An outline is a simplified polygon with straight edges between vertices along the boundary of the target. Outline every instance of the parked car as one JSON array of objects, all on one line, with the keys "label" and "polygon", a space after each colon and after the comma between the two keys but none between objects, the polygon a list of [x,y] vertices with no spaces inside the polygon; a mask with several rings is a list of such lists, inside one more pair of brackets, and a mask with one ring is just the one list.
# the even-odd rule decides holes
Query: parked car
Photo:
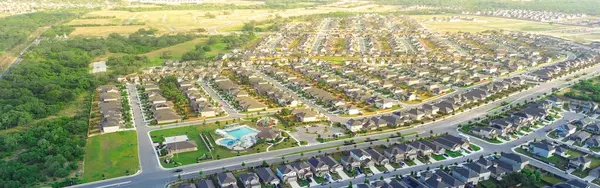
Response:
[{"label": "parked car", "polygon": [[178,173],[184,171],[181,169],[177,169],[173,172],[176,173]]}]

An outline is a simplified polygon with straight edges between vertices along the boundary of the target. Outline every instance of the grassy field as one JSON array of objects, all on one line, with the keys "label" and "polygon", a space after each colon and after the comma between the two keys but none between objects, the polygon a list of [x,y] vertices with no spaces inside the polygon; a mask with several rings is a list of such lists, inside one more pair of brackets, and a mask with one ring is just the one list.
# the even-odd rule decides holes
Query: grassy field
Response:
[{"label": "grassy field", "polygon": [[[423,25],[429,29],[434,30],[440,32],[478,32],[488,30],[499,29],[517,31],[544,31],[555,30],[567,28],[571,26],[553,25],[546,23],[537,22],[521,20],[511,19],[492,17],[474,16],[468,15],[459,15],[447,14],[445,15],[423,15],[411,16],[420,21],[423,21]],[[443,22],[432,22],[428,21],[435,17],[449,17],[452,16],[462,16],[473,17],[478,21]]]},{"label": "grassy field", "polygon": [[125,132],[119,132],[100,135],[88,138],[85,150],[84,168],[83,181],[88,182],[95,181],[103,179],[107,179],[127,175],[127,173],[133,174],[140,169],[139,165],[137,141],[136,131],[127,131]]},{"label": "grassy field", "polygon": [[[270,19],[277,15],[284,17],[318,14],[340,11],[367,12],[379,12],[393,10],[396,6],[364,6],[347,9],[333,6],[320,6],[320,7],[308,9],[303,8],[282,10],[268,9],[244,9],[230,10],[231,14],[227,15],[223,11],[219,10],[208,11],[204,10],[180,10],[158,11],[137,12],[105,10],[90,12],[83,17],[96,16],[115,16],[115,18],[107,19],[77,19],[67,23],[67,25],[84,24],[117,24],[120,26],[84,27],[79,27],[70,35],[99,36],[106,36],[111,33],[129,34],[134,32],[140,28],[146,28],[150,27],[158,29],[160,34],[179,32],[186,32],[201,28],[205,29],[213,34],[235,30],[239,30],[244,23],[254,20],[259,21]],[[216,14],[216,18],[211,18],[205,17],[206,13]],[[134,23],[143,23],[146,25],[128,26],[124,25]]]}]

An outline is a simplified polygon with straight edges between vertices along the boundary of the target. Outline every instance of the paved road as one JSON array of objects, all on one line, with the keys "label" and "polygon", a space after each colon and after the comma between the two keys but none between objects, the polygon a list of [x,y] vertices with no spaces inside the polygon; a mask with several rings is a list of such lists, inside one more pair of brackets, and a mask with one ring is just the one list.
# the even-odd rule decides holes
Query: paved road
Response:
[{"label": "paved road", "polygon": [[25,48],[21,51],[17,59],[14,60],[8,68],[4,72],[0,73],[0,79],[5,75],[9,73],[11,68],[12,68],[17,65],[21,62],[22,62],[23,58],[23,54],[34,44],[38,44],[39,43],[41,39],[39,35],[36,39]]},{"label": "paved road", "polygon": [[[177,179],[177,175],[170,170],[162,169],[159,165],[155,152],[150,144],[151,140],[148,134],[151,130],[162,129],[199,124],[196,122],[188,122],[159,127],[150,127],[145,124],[142,119],[142,112],[138,105],[134,105],[133,111],[138,134],[140,158],[143,171],[135,176],[113,179],[75,186],[78,187],[164,187],[167,183]],[[552,88],[562,88],[567,86],[580,79],[588,78],[600,72],[600,66],[596,66],[575,73],[565,77],[548,82],[540,84],[531,89],[512,95],[507,98],[493,102],[474,108],[469,111],[462,113],[433,122],[400,131],[404,134],[414,132],[421,134],[421,136],[429,136],[429,131],[432,130],[436,133],[448,132],[452,134],[457,134],[456,125],[465,123],[473,119],[495,111],[501,110],[502,108],[492,109],[505,101],[509,101],[516,103],[534,98],[551,92]],[[272,151],[201,163],[182,167],[185,172],[181,175],[185,178],[196,176],[201,169],[205,174],[220,172],[222,168],[231,169],[229,170],[241,168],[241,162],[245,162],[248,166],[259,165],[264,160],[270,163],[282,161],[281,156],[299,151],[297,147]],[[303,157],[298,154],[284,157],[288,160],[319,154],[318,149],[322,149],[321,153],[330,152],[337,150],[336,146],[343,144],[342,140],[324,143],[320,143],[302,147],[302,151],[314,151],[312,152],[305,152]],[[472,138],[473,143],[480,145],[484,148],[494,148],[495,151],[504,151],[508,152],[512,146],[509,144],[499,145],[491,145]],[[131,100],[134,104],[138,102],[134,86],[128,84]],[[514,145],[534,138],[536,134],[531,134],[510,143]],[[401,170],[395,173],[414,171],[428,167],[426,166],[418,166]],[[382,134],[368,136],[373,139],[387,138],[391,133],[380,133]],[[589,74],[580,77],[569,82],[564,81],[568,78],[585,72]],[[207,122],[219,121],[230,119],[232,117],[221,117],[207,120]],[[432,166],[439,166],[439,164],[452,163],[459,161],[461,159],[452,159]],[[387,143],[386,139],[380,141],[374,142],[374,145]],[[363,143],[356,146],[359,147],[368,147],[371,143]],[[356,141],[363,141],[367,136],[353,138]],[[349,149],[354,146],[347,146],[340,149]],[[536,166],[536,162],[531,162]],[[321,148],[331,147],[328,149]]]}]

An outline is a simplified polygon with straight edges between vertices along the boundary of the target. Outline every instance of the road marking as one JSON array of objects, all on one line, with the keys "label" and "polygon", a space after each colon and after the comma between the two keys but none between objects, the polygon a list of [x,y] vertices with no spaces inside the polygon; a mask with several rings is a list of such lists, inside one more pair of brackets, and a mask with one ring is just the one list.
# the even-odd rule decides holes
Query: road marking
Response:
[{"label": "road marking", "polygon": [[108,185],[96,187],[99,188],[103,188],[107,187],[120,186],[122,185],[131,183],[131,181],[125,181],[127,182],[122,182]]}]

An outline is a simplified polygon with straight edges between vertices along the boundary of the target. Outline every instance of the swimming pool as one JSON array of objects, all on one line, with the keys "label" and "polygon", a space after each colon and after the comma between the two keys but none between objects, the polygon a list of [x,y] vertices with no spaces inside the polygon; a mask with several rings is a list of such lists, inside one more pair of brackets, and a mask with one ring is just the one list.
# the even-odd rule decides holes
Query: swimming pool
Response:
[{"label": "swimming pool", "polygon": [[251,129],[245,126],[233,130],[225,131],[227,134],[238,140],[244,136],[252,134],[257,134],[258,132],[258,131]]},{"label": "swimming pool", "polygon": [[219,145],[224,146],[230,149],[235,150],[243,150],[248,148],[255,144],[256,140],[255,136],[257,135],[259,131],[255,129],[251,128],[246,125],[237,126],[229,127],[225,129],[217,129],[216,132],[224,137],[219,139],[214,142]]}]

